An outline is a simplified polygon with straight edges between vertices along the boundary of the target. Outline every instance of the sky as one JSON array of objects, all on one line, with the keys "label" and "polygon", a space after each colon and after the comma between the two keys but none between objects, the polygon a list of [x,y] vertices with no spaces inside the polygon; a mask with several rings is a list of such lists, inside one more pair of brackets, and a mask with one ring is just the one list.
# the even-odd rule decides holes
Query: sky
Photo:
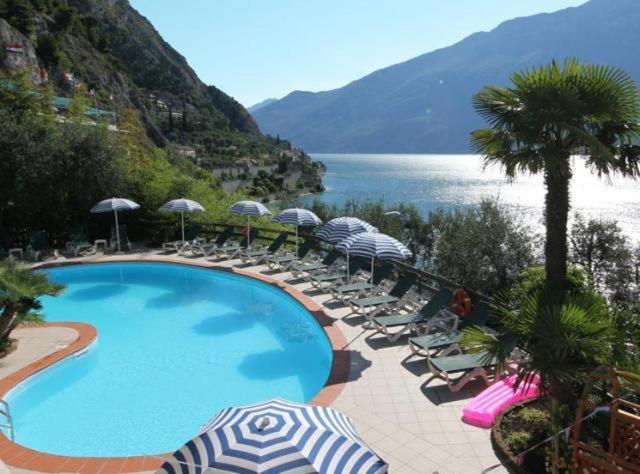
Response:
[{"label": "sky", "polygon": [[582,4],[586,0],[181,0],[130,0],[131,4],[153,24],[167,42],[183,55],[205,83],[213,84],[247,107],[268,98],[280,98],[295,90],[321,91],[337,88],[379,69],[452,44],[475,32],[491,30],[503,21],[516,17],[557,10]]}]

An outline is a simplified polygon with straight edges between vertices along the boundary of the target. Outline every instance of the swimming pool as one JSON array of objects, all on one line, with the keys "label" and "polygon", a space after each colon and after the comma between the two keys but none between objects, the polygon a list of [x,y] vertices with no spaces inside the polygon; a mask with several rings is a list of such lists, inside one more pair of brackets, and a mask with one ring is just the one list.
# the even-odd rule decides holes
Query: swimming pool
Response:
[{"label": "swimming pool", "polygon": [[88,323],[97,328],[98,338],[84,353],[71,357],[26,381],[9,394],[18,443],[40,451],[71,456],[124,456],[172,452],[196,434],[201,426],[221,408],[253,403],[275,397],[301,402],[309,401],[324,385],[331,370],[332,348],[322,328],[302,305],[279,289],[252,279],[224,272],[175,264],[153,263],[103,263],[72,266],[48,270],[51,280],[66,284],[67,288],[61,297],[42,299],[47,321],[76,321]]}]

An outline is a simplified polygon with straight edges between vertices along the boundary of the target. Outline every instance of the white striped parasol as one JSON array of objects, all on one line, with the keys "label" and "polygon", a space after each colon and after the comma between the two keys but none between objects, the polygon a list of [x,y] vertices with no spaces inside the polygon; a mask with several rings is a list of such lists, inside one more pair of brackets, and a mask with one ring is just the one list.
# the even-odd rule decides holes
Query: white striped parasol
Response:
[{"label": "white striped parasol", "polygon": [[123,198],[114,198],[106,199],[95,205],[90,211],[92,213],[99,213],[114,212],[116,233],[119,253],[121,251],[120,236],[118,220],[118,211],[133,210],[137,209],[141,206],[135,202],[131,200]]},{"label": "white striped parasol", "polygon": [[247,223],[247,249],[250,249],[250,238],[251,220],[251,216],[258,216],[271,215],[271,212],[261,203],[254,201],[243,200],[235,203],[230,207],[229,211],[235,214],[246,215],[248,220]]},{"label": "white striped parasol", "polygon": [[178,199],[172,200],[164,204],[159,210],[163,210],[173,212],[180,212],[181,214],[182,239],[183,243],[185,239],[184,216],[184,212],[203,212],[204,210],[203,206],[197,202],[192,200],[181,198],[183,199]]},{"label": "white striped parasol", "polygon": [[310,210],[298,208],[290,208],[282,211],[271,220],[282,224],[295,225],[296,239],[295,237],[296,249],[296,258],[298,255],[298,226],[317,226],[322,224],[322,220]]},{"label": "white striped parasol", "polygon": [[179,474],[189,472],[306,473],[340,474],[345,473],[380,474],[387,473],[388,465],[369,448],[358,436],[350,418],[332,408],[299,404],[277,399],[245,407],[224,409],[204,427],[200,435],[190,441],[172,455],[159,469],[158,474]]}]

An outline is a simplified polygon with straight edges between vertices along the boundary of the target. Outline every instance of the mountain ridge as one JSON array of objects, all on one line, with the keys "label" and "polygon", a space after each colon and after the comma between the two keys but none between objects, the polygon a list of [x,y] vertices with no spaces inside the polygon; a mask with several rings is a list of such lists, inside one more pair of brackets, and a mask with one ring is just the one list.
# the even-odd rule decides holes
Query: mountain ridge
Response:
[{"label": "mountain ridge", "polygon": [[253,115],[264,132],[284,137],[312,152],[469,153],[468,133],[483,124],[471,107],[471,96],[486,84],[506,85],[510,74],[526,67],[547,63],[553,58],[576,56],[591,62],[604,62],[626,69],[636,80],[640,79],[640,66],[634,60],[635,45],[639,40],[640,3],[636,0],[592,0],[580,6],[505,21],[490,31],[474,33],[454,44],[372,72],[340,88],[319,92],[295,91],[276,102],[255,111]]}]

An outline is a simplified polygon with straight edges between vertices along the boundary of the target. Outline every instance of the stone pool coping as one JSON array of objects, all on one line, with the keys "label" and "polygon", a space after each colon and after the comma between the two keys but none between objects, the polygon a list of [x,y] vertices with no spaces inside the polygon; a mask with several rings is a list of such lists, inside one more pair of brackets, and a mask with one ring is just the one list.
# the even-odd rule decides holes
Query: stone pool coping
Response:
[{"label": "stone pool coping", "polygon": [[[58,262],[46,262],[32,267],[38,269],[77,265],[132,262],[169,263],[221,271],[255,279],[276,287],[287,293],[309,311],[324,330],[332,346],[333,358],[330,374],[323,388],[309,403],[327,407],[339,396],[348,380],[350,369],[350,352],[344,348],[348,343],[339,328],[333,324],[334,320],[327,315],[322,306],[290,285],[270,276],[241,269],[217,265],[209,262],[187,261],[161,256],[134,258],[126,256],[97,258]],[[55,455],[30,449],[12,441],[0,430],[0,458],[11,467],[48,473],[71,472],[86,474],[97,473],[124,473],[156,470],[171,453],[143,456],[119,457],[79,457]],[[9,391],[30,377],[58,362],[82,350],[91,344],[98,336],[96,328],[86,323],[69,322],[41,323],[43,327],[67,327],[78,331],[78,338],[71,344],[30,364],[0,380],[0,397],[4,397]]]}]

